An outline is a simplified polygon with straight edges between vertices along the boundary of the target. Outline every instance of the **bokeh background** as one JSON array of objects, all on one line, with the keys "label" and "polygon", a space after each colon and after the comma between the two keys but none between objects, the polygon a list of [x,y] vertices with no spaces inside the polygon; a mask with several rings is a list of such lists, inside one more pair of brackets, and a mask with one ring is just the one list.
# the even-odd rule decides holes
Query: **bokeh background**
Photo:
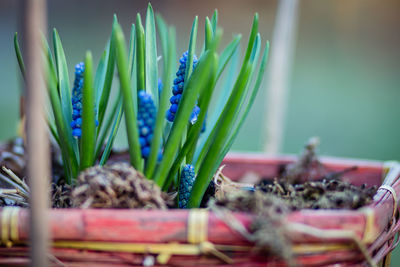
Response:
[{"label": "bokeh background", "polygon": [[[282,153],[298,153],[310,136],[319,136],[321,140],[320,152],[325,155],[383,160],[400,160],[400,124],[396,121],[399,116],[400,84],[400,0],[377,0],[300,0],[296,44],[289,86]],[[116,0],[112,1],[50,0],[48,6],[48,29],[57,28],[63,42],[72,80],[74,64],[82,60],[85,52],[88,48],[93,52],[95,60],[99,59],[111,31],[112,15],[116,13],[127,34],[137,12],[145,13],[147,1]],[[246,43],[253,15],[257,11],[260,16],[260,32],[263,40],[271,39],[277,10],[277,1],[253,0],[210,0],[194,1],[161,0],[152,2],[155,11],[162,13],[167,22],[176,26],[178,39],[177,46],[178,55],[186,50],[191,25],[195,14],[200,16],[199,38],[201,42],[205,16],[210,16],[216,7],[219,11],[219,24],[224,30],[223,45],[228,43],[233,34],[243,33],[242,43]],[[18,116],[18,100],[21,82],[13,48],[13,33],[20,30],[20,2],[16,0],[0,0],[0,126],[0,141],[15,136]],[[266,80],[250,114],[233,147],[237,151],[261,151],[266,138],[264,131],[267,108],[266,101]],[[400,264],[400,249],[395,254],[392,265]],[[127,144],[122,134],[116,143],[122,147]]]}]

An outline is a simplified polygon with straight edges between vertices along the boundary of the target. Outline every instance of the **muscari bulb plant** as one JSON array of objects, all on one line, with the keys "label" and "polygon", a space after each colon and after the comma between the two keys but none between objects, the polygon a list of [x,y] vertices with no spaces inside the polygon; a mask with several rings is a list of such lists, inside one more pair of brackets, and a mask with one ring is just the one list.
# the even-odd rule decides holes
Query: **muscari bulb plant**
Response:
[{"label": "muscari bulb plant", "polygon": [[[86,53],[83,64],[79,63],[76,69],[76,80],[71,88],[69,81],[68,66],[61,41],[57,31],[53,31],[53,50],[43,37],[43,54],[46,64],[46,81],[51,111],[48,115],[49,130],[60,147],[67,183],[72,185],[80,171],[96,164],[104,165],[109,157],[117,131],[124,115],[131,165],[166,191],[178,191],[178,204],[181,209],[198,207],[213,176],[230,148],[254,101],[264,74],[268,56],[269,46],[267,41],[262,51],[261,37],[258,31],[258,15],[255,14],[247,46],[241,65],[238,65],[241,35],[237,35],[224,49],[218,49],[223,31],[217,26],[218,14],[216,10],[211,19],[205,18],[204,43],[202,49],[197,48],[198,17],[193,21],[187,50],[179,60],[179,68],[176,70],[176,38],[175,29],[167,24],[160,15],[155,16],[149,3],[144,26],[139,13],[131,29],[128,47],[122,29],[115,15],[110,38],[95,70],[90,50]],[[14,44],[19,65],[24,76],[25,70],[16,34]],[[117,96],[112,102],[110,96],[115,72],[119,73]],[[223,80],[216,86],[226,68],[230,68]],[[212,108],[210,104],[212,98],[216,99],[216,105]],[[235,75],[238,66],[240,71]]]}]

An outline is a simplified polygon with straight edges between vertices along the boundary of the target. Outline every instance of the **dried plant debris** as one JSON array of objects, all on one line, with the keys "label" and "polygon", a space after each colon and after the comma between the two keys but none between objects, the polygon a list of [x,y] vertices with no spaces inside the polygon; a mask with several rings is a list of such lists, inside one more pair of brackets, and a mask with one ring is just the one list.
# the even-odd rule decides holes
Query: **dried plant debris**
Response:
[{"label": "dried plant debris", "polygon": [[71,197],[72,187],[66,184],[62,185],[58,185],[53,183],[52,186],[52,191],[51,195],[52,199],[52,207],[55,208],[67,208],[72,207],[72,201]]},{"label": "dried plant debris", "polygon": [[[266,194],[261,191],[236,191],[232,194],[227,194],[223,197],[209,202],[210,208],[226,222],[230,227],[238,232],[249,241],[255,243],[254,253],[262,253],[262,255],[268,255],[282,259],[287,262],[289,266],[293,266],[293,256],[290,239],[287,233],[284,218],[291,210],[282,199],[270,194]],[[248,231],[242,226],[240,222],[235,220],[227,211],[238,212],[247,212],[251,213],[255,216]]]},{"label": "dried plant debris", "polygon": [[277,196],[283,200],[292,210],[307,209],[356,209],[369,204],[372,200],[377,190],[376,186],[368,188],[366,184],[359,187],[346,182],[341,181],[341,177],[347,173],[356,170],[356,166],[340,171],[334,172],[328,172],[318,159],[316,149],[319,143],[319,138],[311,138],[305,147],[304,151],[299,160],[286,166],[276,179],[272,180],[265,179],[255,186],[255,188],[269,194]]},{"label": "dried plant debris", "polygon": [[320,142],[318,137],[314,137],[309,140],[304,149],[303,153],[300,157],[299,160],[291,164],[288,164],[283,171],[282,175],[288,182],[293,184],[306,181],[312,179],[316,177],[321,177],[324,172],[324,167],[320,162],[317,156],[316,149]]},{"label": "dried plant debris", "polygon": [[84,208],[132,208],[155,209],[166,209],[166,205],[161,191],[159,187],[151,181],[147,179],[128,164],[124,163],[115,163],[104,167],[98,166],[92,167],[82,172],[78,177],[76,186],[72,192],[72,196],[73,206]]},{"label": "dried plant debris", "polygon": [[286,181],[281,179],[272,181],[265,180],[258,184],[256,188],[266,193],[277,196],[283,200],[292,210],[307,209],[357,209],[370,203],[377,190],[376,186],[370,187],[368,188],[365,184],[359,187],[336,179],[328,180],[324,179],[321,181],[312,181],[299,184],[293,185]]},{"label": "dried plant debris", "polygon": [[[4,166],[14,172],[17,176],[21,177],[25,176],[26,162],[25,150],[24,145],[23,139],[18,137],[0,145],[0,166]],[[11,188],[6,184],[0,183],[1,188]],[[7,174],[2,170],[0,170],[0,174]]]}]

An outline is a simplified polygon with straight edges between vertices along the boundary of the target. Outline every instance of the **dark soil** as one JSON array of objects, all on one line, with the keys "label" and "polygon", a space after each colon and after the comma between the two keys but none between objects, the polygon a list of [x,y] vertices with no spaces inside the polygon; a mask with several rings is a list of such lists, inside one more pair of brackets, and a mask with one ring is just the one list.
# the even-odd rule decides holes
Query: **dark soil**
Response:
[{"label": "dark soil", "polygon": [[[357,209],[370,203],[377,190],[377,186],[368,187],[365,184],[361,186],[355,186],[349,183],[341,181],[341,178],[348,173],[357,169],[356,166],[337,172],[328,172],[325,167],[319,160],[317,156],[316,149],[319,143],[318,138],[311,138],[306,145],[302,154],[296,162],[281,167],[277,177],[270,179],[264,179],[253,187],[258,196],[253,196],[254,193],[247,193],[239,198],[229,199],[219,199],[219,203],[231,210],[243,211],[247,210],[256,214],[264,210],[259,207],[252,207],[255,203],[259,203],[259,192],[267,196],[267,199],[274,199],[274,201],[268,201],[264,203],[264,209],[270,210],[269,206],[279,200],[284,208],[289,210],[312,209]],[[237,201],[240,203],[226,203],[232,201]]]},{"label": "dark soil", "polygon": [[277,179],[272,182],[269,180],[264,180],[255,187],[266,194],[271,194],[280,198],[291,210],[308,209],[357,209],[370,203],[377,190],[376,186],[370,187],[363,185],[361,187],[355,186],[337,179],[317,181],[312,181],[293,185],[283,179]]}]

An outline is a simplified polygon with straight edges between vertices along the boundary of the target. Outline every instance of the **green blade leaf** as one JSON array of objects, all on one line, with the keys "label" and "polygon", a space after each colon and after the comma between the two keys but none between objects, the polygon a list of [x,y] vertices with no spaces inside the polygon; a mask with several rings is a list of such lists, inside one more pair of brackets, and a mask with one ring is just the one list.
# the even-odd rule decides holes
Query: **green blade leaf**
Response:
[{"label": "green blade leaf", "polygon": [[194,184],[188,206],[192,208],[199,206],[202,198],[214,173],[218,157],[226,142],[226,139],[233,126],[236,110],[242,99],[246,91],[246,89],[252,69],[252,63],[249,61],[254,49],[257,49],[256,43],[258,26],[258,14],[255,15],[248,45],[242,67],[231,94],[224,108],[224,109],[206,142],[197,161],[197,165],[199,169],[197,177]]},{"label": "green blade leaf", "polygon": [[254,86],[248,103],[243,114],[239,120],[239,122],[235,127],[227,142],[218,159],[218,162],[222,162],[223,159],[231,147],[236,137],[244,122],[247,117],[250,110],[254,102],[256,97],[263,78],[268,60],[269,50],[269,42],[267,42],[264,51],[260,66]]},{"label": "green blade leaf", "polygon": [[146,65],[145,63],[146,71],[145,69],[146,79],[146,90],[152,93],[154,102],[157,107],[159,99],[158,92],[158,79],[157,52],[156,33],[153,8],[149,2],[146,17],[145,48],[145,59]]},{"label": "green blade leaf", "polygon": [[112,106],[110,113],[105,120],[103,124],[103,128],[99,134],[97,141],[95,156],[96,160],[99,157],[102,147],[107,137],[107,135],[117,115],[119,104],[122,100],[122,95],[120,90],[116,99]]},{"label": "green blade leaf", "polygon": [[18,35],[17,31],[14,35],[14,47],[17,59],[22,76],[25,81],[26,77],[25,72],[25,67],[24,62],[22,56],[22,55],[18,41]]},{"label": "green blade leaf", "polygon": [[213,33],[215,34],[217,30],[218,16],[218,11],[216,8],[215,10],[212,17],[211,21]]},{"label": "green blade leaf", "polygon": [[136,25],[136,47],[137,79],[137,91],[142,90],[146,90],[145,65],[145,36],[144,29],[142,25],[140,13],[137,14]]},{"label": "green blade leaf", "polygon": [[187,90],[184,90],[182,96],[171,131],[165,146],[163,158],[154,176],[155,182],[162,188],[167,178],[166,176],[173,162],[176,153],[178,149],[188,121],[199,92],[204,88],[207,83],[207,81],[211,74],[210,70],[216,60],[216,56],[214,52],[210,51],[206,51],[200,59],[196,68],[187,83]]},{"label": "green blade leaf", "polygon": [[[102,138],[100,143],[101,145],[104,143],[108,129],[112,128],[109,134],[107,143],[100,160],[100,165],[104,165],[107,161],[112,149],[113,144],[115,140],[122,118],[123,114],[122,97],[121,86],[114,104],[110,115],[106,123],[105,131],[101,137]],[[134,86],[131,94],[136,95],[136,77],[135,42],[135,27],[132,23],[131,32],[129,46],[129,56],[128,54],[129,62],[128,61],[129,68],[128,73],[129,71],[131,82]],[[98,146],[96,151],[96,155],[99,155],[102,146]],[[133,101],[135,107],[138,99],[134,96]],[[132,80],[135,79],[135,81]]]},{"label": "green blade leaf", "polygon": [[90,167],[94,164],[95,156],[96,133],[95,116],[95,91],[93,85],[93,62],[92,55],[89,50],[86,54],[85,60],[84,81],[82,95],[82,128],[81,149],[80,154],[81,158],[80,163],[80,171]]},{"label": "green blade leaf", "polygon": [[[210,71],[211,75],[207,82],[205,89],[201,93],[201,97],[199,102],[200,112],[197,122],[190,128],[189,133],[186,140],[184,144],[180,150],[168,174],[167,182],[164,184],[168,187],[171,182],[178,171],[184,158],[196,147],[197,141],[199,137],[208,108],[215,86],[216,81],[217,59],[212,66]],[[187,162],[191,162],[190,158]],[[168,189],[165,186],[164,189]]]},{"label": "green blade leaf", "polygon": [[137,107],[137,90],[138,92],[137,83],[137,65],[136,48],[137,50],[136,41],[136,29],[134,24],[132,24],[131,29],[130,39],[129,46],[129,63],[128,61],[129,67],[129,72],[131,81],[132,89],[133,98],[133,103],[134,107]]},{"label": "green blade leaf", "polygon": [[[130,85],[129,70],[125,40],[121,27],[118,24],[115,31],[116,58],[120,82],[123,98],[123,104],[125,116],[126,127],[129,147],[130,161],[133,167],[137,169],[138,171],[142,171],[142,165],[141,152],[140,147],[136,113],[136,107],[134,107],[131,87]],[[137,97],[136,95],[133,97]]]},{"label": "green blade leaf", "polygon": [[161,43],[163,59],[163,75],[162,79],[164,87],[161,93],[154,131],[152,141],[150,154],[147,161],[145,171],[145,176],[151,178],[153,177],[154,172],[156,165],[159,151],[162,140],[163,128],[165,121],[165,117],[166,111],[168,107],[169,99],[171,92],[169,89],[172,79],[174,62],[175,60],[175,35],[174,31],[168,31],[168,28],[161,16],[157,16],[157,26],[158,26]]},{"label": "green blade leaf", "polygon": [[57,132],[56,128],[53,122],[51,122],[48,118],[47,120],[47,124],[52,135],[54,139],[59,146],[61,146],[59,138]]},{"label": "green blade leaf", "polygon": [[235,52],[237,50],[240,43],[241,37],[241,35],[237,35],[227,46],[223,51],[221,54],[218,68],[217,73],[217,80],[218,80],[225,68],[227,64],[230,60]]},{"label": "green blade leaf", "polygon": [[115,15],[114,18],[111,35],[109,44],[106,58],[105,67],[106,73],[105,71],[104,82],[100,85],[102,86],[100,99],[98,101],[98,113],[99,129],[101,128],[106,110],[109,98],[114,74],[115,62],[115,55],[114,50],[115,45],[113,40],[113,36],[115,29],[115,27],[118,22],[117,18]]},{"label": "green blade leaf", "polygon": [[213,128],[213,129],[202,147],[196,162],[196,166],[201,166],[202,162],[214,139],[217,134],[220,123],[223,119],[223,115],[227,113],[229,109],[236,108],[236,105],[232,107],[231,104],[234,101],[239,101],[238,97],[241,97],[244,92],[247,80],[245,81],[240,79],[248,78],[250,74],[251,70],[251,66],[249,63],[250,58],[254,45],[257,34],[258,28],[258,13],[255,14],[246,52],[240,72],[234,86],[232,90],[229,98],[224,107],[223,111],[219,117]]},{"label": "green blade leaf", "polygon": [[102,87],[103,87],[106,74],[106,68],[108,56],[109,47],[110,43],[108,41],[106,48],[101,57],[96,70],[94,81],[94,87],[96,90],[96,101],[97,111],[98,109],[98,105],[99,105]]},{"label": "green blade leaf", "polygon": [[[199,149],[203,148],[210,135],[212,130],[217,122],[218,118],[227,102],[232,88],[234,84],[237,71],[237,65],[239,61],[239,45],[233,54],[231,62],[228,70],[227,71],[227,75],[222,86],[222,92],[218,95],[218,100],[213,110],[208,118],[208,126],[203,134],[203,138],[201,139],[201,143],[196,151],[195,163],[199,155]],[[219,65],[220,67],[223,61],[223,56],[221,55],[220,63]]]},{"label": "green blade leaf", "polygon": [[[186,64],[185,76],[184,81],[187,81],[189,78],[193,70],[193,57],[195,53],[196,43],[197,37],[198,21],[198,17],[196,16],[193,22],[192,28],[191,30],[189,46],[188,53],[188,58]],[[185,83],[185,85],[184,90],[185,90],[187,83]]]},{"label": "green blade leaf", "polygon": [[[53,29],[53,39],[54,51],[56,62],[56,69],[58,77],[58,82],[59,92],[64,119],[67,123],[67,125],[70,125],[72,118],[72,112],[71,93],[70,89],[69,80],[68,69],[64,52],[60,38],[56,29]],[[72,131],[71,132],[72,135]]]},{"label": "green blade leaf", "polygon": [[120,98],[120,99],[117,110],[118,110],[114,120],[113,126],[110,133],[107,144],[100,160],[99,165],[102,166],[106,163],[109,156],[111,152],[113,144],[117,134],[122,118],[123,113],[122,102],[122,98]]},{"label": "green blade leaf", "polygon": [[44,53],[46,65],[46,84],[48,89],[49,97],[52,108],[55,123],[60,143],[60,148],[66,172],[66,182],[71,185],[73,178],[77,176],[78,172],[78,163],[76,155],[73,148],[72,135],[68,135],[68,131],[69,125],[66,125],[63,115],[62,109],[57,86],[57,79],[52,61],[51,54],[49,54],[50,50],[45,48],[48,48],[47,41],[44,40]]},{"label": "green blade leaf", "polygon": [[[213,175],[213,168],[218,157],[218,154],[223,147],[225,143],[225,139],[232,127],[232,121],[234,113],[231,108],[226,110],[221,116],[216,126],[214,134],[209,137],[212,137],[208,151],[205,154],[203,160],[197,163],[197,166],[200,166],[198,174],[193,187],[191,197],[189,201],[189,207],[198,207],[210,180]],[[249,76],[251,69],[251,65],[247,64],[247,68],[239,75],[238,80],[234,89],[236,91],[241,91],[245,88],[246,84],[245,78]],[[234,109],[240,100],[241,95],[237,94],[237,97],[230,99],[227,104],[231,104]]]},{"label": "green blade leaf", "polygon": [[205,50],[211,49],[210,48],[210,46],[212,42],[214,34],[211,23],[208,17],[206,17],[205,26]]}]

